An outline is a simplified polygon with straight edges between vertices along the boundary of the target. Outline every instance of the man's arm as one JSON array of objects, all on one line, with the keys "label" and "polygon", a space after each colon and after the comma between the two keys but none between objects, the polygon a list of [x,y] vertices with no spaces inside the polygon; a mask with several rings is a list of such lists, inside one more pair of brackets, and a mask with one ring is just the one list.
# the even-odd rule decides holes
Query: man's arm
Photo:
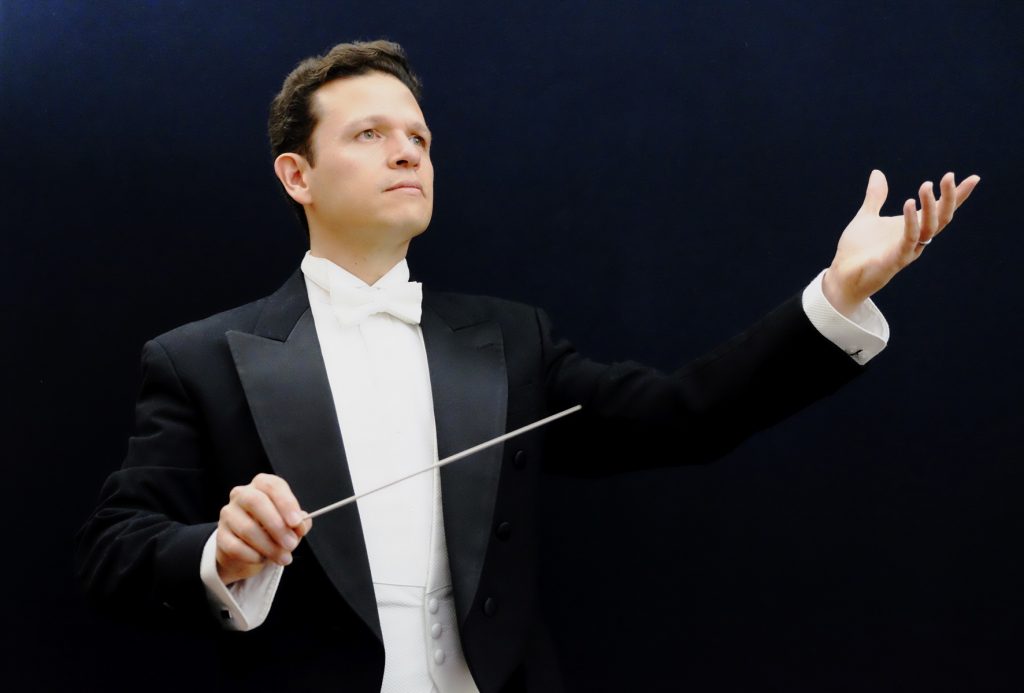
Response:
[{"label": "man's arm", "polygon": [[[538,317],[548,376],[547,387],[552,409],[583,403],[583,415],[559,428],[573,449],[555,460],[569,463],[573,471],[590,472],[713,460],[735,447],[751,434],[773,424],[837,389],[860,372],[857,359],[814,323],[797,298],[788,301],[740,335],[670,375],[633,363],[602,365],[584,359],[566,341],[553,338],[549,322],[542,313]],[[903,217],[879,217],[886,192],[884,176],[876,170],[871,177],[864,205],[842,235],[836,255],[821,284],[828,302],[847,317],[859,318],[865,302],[903,268],[918,258],[925,244],[948,225],[957,206],[965,200],[980,179],[974,175],[956,187],[952,173],[942,178],[942,200],[936,203],[928,183],[921,188],[922,209],[919,215],[913,200],[906,202]],[[682,451],[668,456],[657,454],[661,449]]]},{"label": "man's arm", "polygon": [[99,506],[78,534],[78,572],[87,591],[99,602],[130,615],[210,620],[206,588],[200,576],[201,558],[210,536],[216,532],[216,573],[223,583],[229,584],[260,572],[267,563],[284,565],[290,562],[290,553],[312,525],[302,521],[300,508],[285,481],[268,474],[258,474],[251,483],[232,490],[227,504],[221,495],[218,471],[213,468],[208,426],[181,379],[168,352],[157,339],[144,345],[142,360],[142,384],[136,407],[136,425],[123,466],[104,483]]},{"label": "man's arm", "polygon": [[142,382],[136,406],[135,427],[122,468],[110,475],[102,487],[98,507],[80,530],[77,539],[78,576],[89,595],[105,606],[135,618],[162,618],[211,621],[206,605],[205,592],[198,575],[198,565],[204,544],[216,527],[217,487],[215,476],[204,462],[208,453],[198,415],[164,347],[156,339],[145,344],[142,355]]}]

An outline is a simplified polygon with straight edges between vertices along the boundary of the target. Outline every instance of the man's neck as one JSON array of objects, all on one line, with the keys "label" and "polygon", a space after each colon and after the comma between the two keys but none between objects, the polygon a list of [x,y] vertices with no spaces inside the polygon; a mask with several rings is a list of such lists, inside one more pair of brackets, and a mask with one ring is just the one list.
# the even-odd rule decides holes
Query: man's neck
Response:
[{"label": "man's neck", "polygon": [[314,256],[327,259],[370,285],[374,284],[397,264],[405,258],[409,244],[408,240],[396,247],[386,248],[379,247],[355,248],[349,244],[311,236],[310,253]]}]

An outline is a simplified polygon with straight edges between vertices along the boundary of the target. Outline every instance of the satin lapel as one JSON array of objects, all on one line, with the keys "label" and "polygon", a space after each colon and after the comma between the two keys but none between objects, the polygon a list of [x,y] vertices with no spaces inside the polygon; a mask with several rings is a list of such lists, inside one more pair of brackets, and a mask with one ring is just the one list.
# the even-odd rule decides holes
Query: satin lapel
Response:
[{"label": "satin lapel", "polygon": [[[304,510],[313,510],[354,494],[333,401],[312,316],[300,274],[296,288],[294,279],[269,300],[254,334],[232,331],[226,335],[259,436],[275,473],[288,482]],[[315,556],[341,595],[380,640],[381,632],[363,533],[355,503],[316,519],[307,540]],[[301,289],[303,301],[299,301],[293,293]]]},{"label": "satin lapel", "polygon": [[[421,325],[428,358],[436,426],[439,458],[443,458],[504,433],[506,423],[507,381],[501,328],[494,322],[460,325],[458,321],[444,318],[432,309],[425,298]],[[503,453],[502,446],[495,446],[466,459],[444,467],[441,471],[443,513],[447,548],[458,614],[463,621],[476,593],[489,541]]]}]

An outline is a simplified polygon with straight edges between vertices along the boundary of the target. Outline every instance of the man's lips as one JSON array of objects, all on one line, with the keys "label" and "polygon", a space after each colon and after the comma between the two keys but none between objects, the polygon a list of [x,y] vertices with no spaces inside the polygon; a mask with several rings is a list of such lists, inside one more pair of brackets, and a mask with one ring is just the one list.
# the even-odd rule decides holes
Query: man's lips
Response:
[{"label": "man's lips", "polygon": [[416,181],[400,181],[385,190],[386,192],[400,190],[413,190],[422,193],[422,187],[420,183]]}]

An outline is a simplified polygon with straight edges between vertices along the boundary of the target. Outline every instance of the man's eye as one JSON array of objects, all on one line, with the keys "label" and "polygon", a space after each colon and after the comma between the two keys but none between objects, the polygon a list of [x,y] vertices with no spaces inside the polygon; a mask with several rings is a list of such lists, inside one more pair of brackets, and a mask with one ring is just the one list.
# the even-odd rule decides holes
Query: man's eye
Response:
[{"label": "man's eye", "polygon": [[376,139],[377,135],[376,131],[372,129],[368,129],[359,133],[357,136],[358,139],[369,141],[370,140]]},{"label": "man's eye", "polygon": [[425,138],[421,136],[417,135],[411,135],[410,139],[414,144],[420,147],[426,148],[427,142]]}]

